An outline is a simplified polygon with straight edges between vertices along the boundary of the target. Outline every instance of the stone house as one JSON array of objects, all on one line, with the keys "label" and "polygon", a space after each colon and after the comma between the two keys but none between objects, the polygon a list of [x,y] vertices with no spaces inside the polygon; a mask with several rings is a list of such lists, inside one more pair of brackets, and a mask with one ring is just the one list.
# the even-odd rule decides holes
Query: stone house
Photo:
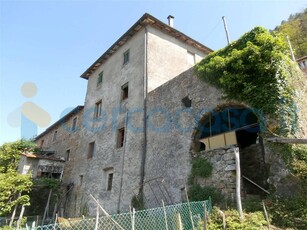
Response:
[{"label": "stone house", "polygon": [[[242,169],[244,175],[265,189],[271,184],[278,188],[282,177],[289,174],[283,162],[275,158],[266,148],[263,140],[258,137],[260,126],[256,117],[250,108],[242,103],[225,101],[222,92],[199,79],[194,72],[193,66],[212,50],[172,27],[174,17],[168,16],[168,25],[148,14],[144,15],[80,76],[88,81],[84,106],[79,106],[54,124],[36,138],[37,145],[45,149],[56,151],[54,156],[66,158],[63,179],[65,204],[59,204],[66,216],[94,215],[96,208],[94,201],[90,197],[91,193],[109,213],[128,211],[133,197],[142,192],[147,207],[161,206],[161,199],[167,204],[182,202],[184,196],[184,192],[191,169],[191,157],[198,151],[213,165],[212,177],[205,179],[198,179],[201,185],[212,185],[231,198],[235,192],[235,172],[234,151],[240,150],[241,160],[246,167]],[[247,183],[244,188],[247,193],[254,193],[256,189]]]},{"label": "stone house", "polygon": [[307,75],[307,56],[303,56],[303,57],[297,59],[296,61],[297,61],[300,68],[303,72],[306,77]]},{"label": "stone house", "polygon": [[19,173],[24,174],[32,173],[32,178],[39,178],[44,176],[47,177],[61,180],[62,176],[63,176],[64,164],[65,160],[63,159],[54,157],[54,152],[50,152],[46,151],[47,152],[41,152],[38,154],[26,152],[21,154],[20,162],[19,163],[18,167]]}]

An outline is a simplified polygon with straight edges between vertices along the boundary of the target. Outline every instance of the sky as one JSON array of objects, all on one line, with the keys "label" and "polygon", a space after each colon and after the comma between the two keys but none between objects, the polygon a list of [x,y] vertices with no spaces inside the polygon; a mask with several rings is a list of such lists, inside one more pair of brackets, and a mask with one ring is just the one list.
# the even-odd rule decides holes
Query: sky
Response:
[{"label": "sky", "polygon": [[64,113],[73,108],[84,103],[87,86],[87,81],[79,76],[146,12],[166,23],[168,15],[173,15],[175,28],[214,50],[220,49],[227,45],[222,16],[226,17],[227,25],[231,42],[256,26],[261,26],[269,29],[273,29],[292,14],[303,11],[307,6],[307,0],[185,0],[64,0],[0,0],[0,144],[17,140],[21,138],[20,115],[20,109],[28,105],[36,111],[40,111],[48,117],[37,130],[38,134],[60,118]]}]

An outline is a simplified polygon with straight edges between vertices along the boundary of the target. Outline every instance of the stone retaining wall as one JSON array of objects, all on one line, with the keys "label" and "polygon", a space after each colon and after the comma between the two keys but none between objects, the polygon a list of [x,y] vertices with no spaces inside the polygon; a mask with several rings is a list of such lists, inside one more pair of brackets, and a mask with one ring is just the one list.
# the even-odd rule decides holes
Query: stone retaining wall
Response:
[{"label": "stone retaining wall", "polygon": [[197,178],[197,183],[203,186],[210,186],[214,187],[220,191],[221,193],[230,198],[233,199],[235,198],[236,188],[236,181],[235,154],[234,152],[236,148],[234,147],[224,147],[226,148],[214,149],[216,150],[202,151],[197,154],[208,161],[212,164],[212,175],[208,178]]}]

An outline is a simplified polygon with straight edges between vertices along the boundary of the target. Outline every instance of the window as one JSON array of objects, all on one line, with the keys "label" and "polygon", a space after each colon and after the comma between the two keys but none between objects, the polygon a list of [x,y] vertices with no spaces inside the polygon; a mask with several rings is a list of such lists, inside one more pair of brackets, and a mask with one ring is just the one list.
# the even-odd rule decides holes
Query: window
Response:
[{"label": "window", "polygon": [[112,187],[113,177],[113,173],[109,173],[108,175],[107,184],[107,191],[111,191]]},{"label": "window", "polygon": [[88,150],[87,159],[89,159],[93,158],[95,146],[95,142],[91,142],[90,144],[89,142]]},{"label": "window", "polygon": [[95,108],[94,118],[98,118],[101,117],[102,109],[102,101],[101,100],[97,102],[96,101]]},{"label": "window", "polygon": [[108,169],[104,169],[106,181],[106,191],[110,191],[112,190],[113,180],[114,173],[113,172],[113,168],[106,168]]},{"label": "window", "polygon": [[191,52],[188,51],[187,54],[188,64],[195,65],[195,54]]},{"label": "window", "polygon": [[69,161],[70,157],[70,149],[68,149],[67,151],[66,149],[65,157],[65,161]]},{"label": "window", "polygon": [[123,61],[123,65],[127,64],[129,61],[129,50],[127,50],[123,55],[124,60]]},{"label": "window", "polygon": [[103,80],[103,72],[99,73],[97,81],[97,86],[101,85],[101,84]]},{"label": "window", "polygon": [[43,148],[44,140],[43,138],[40,143],[40,148]]},{"label": "window", "polygon": [[118,130],[117,139],[117,147],[119,148],[123,147],[124,143],[125,133],[125,128],[122,128]]},{"label": "window", "polygon": [[77,123],[77,117],[75,117],[72,122],[72,131],[76,131]]},{"label": "window", "polygon": [[80,185],[84,184],[83,183],[83,175],[79,175],[80,179]]},{"label": "window", "polygon": [[128,98],[128,90],[129,92],[128,87],[128,83],[124,84],[121,88],[121,99],[122,101]]},{"label": "window", "polygon": [[53,136],[53,141],[55,141],[57,137],[57,130],[55,130]]}]

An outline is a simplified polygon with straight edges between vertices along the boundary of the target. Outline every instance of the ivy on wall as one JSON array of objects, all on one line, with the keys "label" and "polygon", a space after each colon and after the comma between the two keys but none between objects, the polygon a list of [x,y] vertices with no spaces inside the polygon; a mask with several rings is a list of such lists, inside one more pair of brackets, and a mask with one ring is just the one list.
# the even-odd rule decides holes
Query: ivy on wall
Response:
[{"label": "ivy on wall", "polygon": [[286,136],[295,133],[297,126],[297,109],[295,105],[295,83],[300,77],[300,73],[297,66],[289,57],[289,48],[282,38],[276,36],[265,29],[260,27],[257,27],[245,34],[239,39],[224,48],[210,54],[199,63],[195,67],[197,75],[209,83],[218,88],[222,89],[227,99],[243,102],[252,107],[257,111],[258,115],[262,114],[269,118],[273,121],[277,121],[279,127],[274,129],[277,134]]}]

